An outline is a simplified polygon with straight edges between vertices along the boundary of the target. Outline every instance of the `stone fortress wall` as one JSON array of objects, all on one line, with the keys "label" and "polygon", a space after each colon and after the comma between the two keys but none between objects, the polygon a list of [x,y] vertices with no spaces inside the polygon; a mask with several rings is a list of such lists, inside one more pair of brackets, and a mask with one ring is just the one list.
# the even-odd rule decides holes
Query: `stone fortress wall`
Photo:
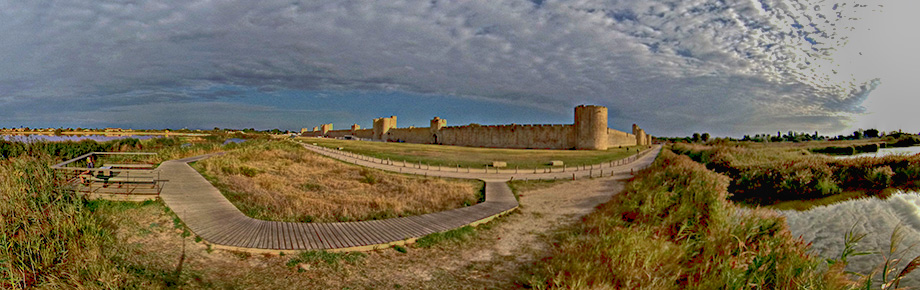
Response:
[{"label": "stone fortress wall", "polygon": [[560,149],[605,150],[611,147],[641,145],[651,145],[651,136],[646,134],[644,130],[633,124],[632,134],[607,128],[607,108],[600,106],[581,105],[575,108],[575,124],[531,125],[512,124],[508,125],[483,125],[473,124],[461,126],[447,126],[446,120],[435,117],[430,121],[430,128],[397,128],[397,116],[373,119],[373,129],[362,129],[356,123],[348,130],[332,130],[332,124],[325,124],[310,131],[305,128],[301,130],[301,136],[341,138],[347,136],[352,136],[357,138],[396,142],[451,145],[477,147],[535,149]]}]

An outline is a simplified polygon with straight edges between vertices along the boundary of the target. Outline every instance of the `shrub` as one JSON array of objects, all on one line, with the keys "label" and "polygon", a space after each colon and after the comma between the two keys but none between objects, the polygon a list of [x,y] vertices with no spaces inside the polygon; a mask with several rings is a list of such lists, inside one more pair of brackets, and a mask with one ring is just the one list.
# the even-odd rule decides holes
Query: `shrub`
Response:
[{"label": "shrub", "polygon": [[[856,154],[858,150],[852,146],[841,147],[833,146],[821,148],[815,148],[811,149],[812,152],[819,153],[834,155],[852,155]],[[877,146],[875,150],[877,152]]]},{"label": "shrub", "polygon": [[889,187],[892,183],[892,178],[895,174],[893,170],[888,166],[884,166],[880,167],[872,168],[867,175],[866,179],[878,188],[885,188]]}]

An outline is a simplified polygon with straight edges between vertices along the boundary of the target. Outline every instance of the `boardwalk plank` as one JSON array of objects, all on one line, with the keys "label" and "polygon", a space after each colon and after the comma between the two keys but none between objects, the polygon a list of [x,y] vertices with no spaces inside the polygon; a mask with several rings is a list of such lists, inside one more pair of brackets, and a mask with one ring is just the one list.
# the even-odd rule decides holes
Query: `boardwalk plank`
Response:
[{"label": "boardwalk plank", "polygon": [[304,243],[304,238],[301,232],[301,223],[290,223],[292,238],[293,241],[292,245],[292,249],[302,250],[307,248]]},{"label": "boardwalk plank", "polygon": [[232,233],[232,237],[228,240],[226,245],[230,246],[241,247],[244,245],[246,240],[253,230],[255,228],[253,219],[247,217],[243,218],[243,222],[238,226],[238,230]]},{"label": "boardwalk plank", "polygon": [[345,248],[354,246],[355,244],[351,237],[344,233],[342,229],[341,223],[329,223],[330,226],[336,237],[340,242],[341,247]]},{"label": "boardwalk plank", "polygon": [[326,228],[326,224],[322,223],[311,224],[315,227],[316,236],[320,239],[320,241],[322,244],[322,249],[333,249],[339,247],[331,235]]},{"label": "boardwalk plank", "polygon": [[284,222],[285,236],[284,241],[285,239],[285,249],[294,249],[298,248],[296,240],[297,238],[293,231],[294,230],[292,224],[289,222]]},{"label": "boardwalk plank", "polygon": [[344,224],[343,225],[343,230],[351,235],[353,239],[357,246],[362,246],[369,245],[374,243],[369,236],[364,233],[357,225],[356,222],[349,222]]},{"label": "boardwalk plank", "polygon": [[249,246],[251,248],[264,248],[262,245],[264,240],[267,238],[266,230],[269,223],[270,222],[264,221],[260,221],[259,226],[257,233],[254,237]]},{"label": "boardwalk plank", "polygon": [[322,248],[322,244],[317,235],[316,230],[312,223],[301,223],[300,226],[302,230],[302,236],[304,236],[304,241],[308,246],[309,249],[313,250],[317,250]]}]

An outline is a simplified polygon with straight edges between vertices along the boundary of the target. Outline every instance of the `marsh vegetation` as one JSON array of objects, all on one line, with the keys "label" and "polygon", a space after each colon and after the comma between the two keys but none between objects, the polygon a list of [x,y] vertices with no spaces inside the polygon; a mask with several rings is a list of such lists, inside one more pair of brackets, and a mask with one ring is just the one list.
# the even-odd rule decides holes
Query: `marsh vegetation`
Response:
[{"label": "marsh vegetation", "polygon": [[731,180],[729,187],[733,200],[744,203],[760,205],[769,205],[791,201],[815,200],[816,205],[827,204],[827,197],[834,201],[840,200],[841,195],[855,197],[883,195],[893,189],[911,191],[920,188],[920,155],[892,155],[881,157],[865,157],[841,159],[830,158],[822,154],[814,154],[805,148],[793,146],[767,146],[742,142],[714,145],[676,144],[672,147],[675,152],[685,155],[715,171],[729,176]]}]

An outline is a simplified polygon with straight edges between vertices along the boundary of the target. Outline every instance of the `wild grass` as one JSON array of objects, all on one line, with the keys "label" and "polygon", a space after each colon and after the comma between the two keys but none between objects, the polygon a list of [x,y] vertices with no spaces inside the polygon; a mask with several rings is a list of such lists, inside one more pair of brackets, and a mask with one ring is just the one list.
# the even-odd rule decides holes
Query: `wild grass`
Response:
[{"label": "wild grass", "polygon": [[428,248],[438,244],[442,244],[447,242],[460,243],[470,239],[476,234],[475,228],[471,226],[466,226],[459,228],[443,232],[433,233],[418,239],[415,244],[415,247]]},{"label": "wild grass", "polygon": [[322,222],[368,220],[414,215],[435,212],[476,204],[483,198],[482,192],[483,184],[478,181],[427,178],[395,174],[347,164],[319,156],[294,143],[282,141],[255,141],[243,144],[223,155],[196,162],[194,166],[223,192],[225,196],[243,212],[252,217],[267,220],[305,222]]},{"label": "wild grass", "polygon": [[98,201],[89,201],[62,188],[50,166],[54,159],[46,155],[25,155],[0,162],[0,245],[0,288],[7,289],[52,288],[114,288],[148,287],[162,282],[144,275],[156,272],[143,263],[132,258],[131,251],[117,235],[119,214],[130,208],[147,206],[147,203],[135,204]]},{"label": "wild grass", "polygon": [[540,189],[551,187],[567,181],[569,179],[560,179],[558,180],[513,180],[508,182],[509,186],[515,194]]},{"label": "wild grass", "polygon": [[559,242],[552,247],[552,256],[533,267],[533,276],[523,283],[532,288],[654,289],[847,289],[850,283],[839,269],[822,267],[818,260],[806,252],[808,246],[790,235],[783,219],[766,210],[741,210],[727,200],[729,178],[713,172],[686,157],[663,151],[655,163],[628,183],[624,191],[586,217],[583,223],[574,229],[559,236]]},{"label": "wild grass", "polygon": [[316,138],[298,138],[298,140],[308,144],[316,143],[317,145],[329,148],[337,148],[341,147],[346,151],[379,158],[433,166],[443,166],[449,168],[464,167],[481,168],[490,164],[494,161],[506,161],[508,168],[532,169],[537,168],[550,168],[550,161],[559,160],[569,167],[603,163],[621,159],[634,155],[641,149],[646,150],[648,146],[613,147],[605,151],[591,150],[553,150],[482,148],[440,145],[343,140]]},{"label": "wild grass", "polygon": [[[358,252],[346,252],[342,253],[322,251],[305,251],[287,261],[287,267],[294,267],[302,264],[321,265],[319,262],[326,265],[334,268],[338,268],[342,262],[349,264],[357,264],[368,255]],[[298,268],[298,271],[303,271],[303,268]]]}]

